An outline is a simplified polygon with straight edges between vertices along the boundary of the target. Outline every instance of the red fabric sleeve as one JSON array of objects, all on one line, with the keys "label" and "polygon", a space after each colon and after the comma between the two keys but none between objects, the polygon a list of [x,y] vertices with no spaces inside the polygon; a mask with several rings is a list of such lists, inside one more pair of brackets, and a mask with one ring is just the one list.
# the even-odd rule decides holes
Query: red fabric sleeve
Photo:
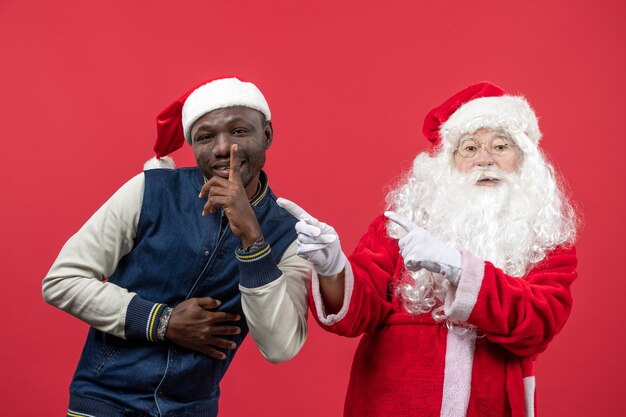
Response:
[{"label": "red fabric sleeve", "polygon": [[397,244],[387,236],[384,216],[379,216],[371,224],[366,234],[362,237],[353,253],[349,258],[354,277],[354,284],[348,310],[344,318],[335,324],[329,326],[322,324],[319,320],[313,299],[310,303],[314,316],[320,325],[329,331],[345,336],[354,337],[374,329],[382,322],[392,309],[391,299],[388,288],[395,271],[399,256]]},{"label": "red fabric sleeve", "polygon": [[476,302],[468,321],[484,332],[488,340],[501,346],[519,356],[530,356],[543,352],[551,340],[563,327],[570,314],[572,303],[570,287],[577,275],[576,270],[577,261],[575,248],[558,248],[552,252],[522,279],[509,276],[489,262],[485,262],[484,274]]}]

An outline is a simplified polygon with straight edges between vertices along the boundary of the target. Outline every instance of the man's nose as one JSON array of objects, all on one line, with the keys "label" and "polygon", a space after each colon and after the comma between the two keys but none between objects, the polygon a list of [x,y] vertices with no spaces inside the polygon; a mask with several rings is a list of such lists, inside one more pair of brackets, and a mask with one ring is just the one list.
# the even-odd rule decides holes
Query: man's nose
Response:
[{"label": "man's nose", "polygon": [[216,135],[212,149],[214,156],[219,157],[229,157],[230,153],[231,140],[229,135],[224,133],[220,133]]}]

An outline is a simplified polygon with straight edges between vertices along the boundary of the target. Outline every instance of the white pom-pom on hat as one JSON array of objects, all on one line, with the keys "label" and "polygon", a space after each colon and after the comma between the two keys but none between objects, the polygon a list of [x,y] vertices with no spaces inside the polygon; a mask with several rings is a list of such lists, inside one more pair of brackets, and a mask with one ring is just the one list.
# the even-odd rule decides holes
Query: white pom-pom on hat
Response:
[{"label": "white pom-pom on hat", "polygon": [[144,163],[144,170],[157,169],[175,169],[175,164],[172,158],[168,156],[166,156],[159,158],[155,156],[150,159]]}]

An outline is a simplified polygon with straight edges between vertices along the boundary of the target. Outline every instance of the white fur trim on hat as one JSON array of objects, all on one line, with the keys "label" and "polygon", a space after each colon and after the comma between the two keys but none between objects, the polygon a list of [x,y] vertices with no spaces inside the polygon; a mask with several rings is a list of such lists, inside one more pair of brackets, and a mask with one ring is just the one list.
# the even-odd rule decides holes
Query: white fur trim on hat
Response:
[{"label": "white fur trim on hat", "polygon": [[525,133],[527,138],[536,146],[541,138],[537,117],[535,113],[525,98],[520,96],[498,96],[496,97],[483,97],[472,100],[464,104],[455,111],[441,127],[440,135],[443,140],[454,145],[463,134],[472,133],[481,128],[503,129],[518,138],[518,133]]},{"label": "white fur trim on hat", "polygon": [[174,169],[175,165],[174,161],[171,157],[167,156],[161,158],[157,158],[156,156],[148,160],[144,165],[144,170],[157,169]]},{"label": "white fur trim on hat", "polygon": [[242,106],[251,108],[259,111],[264,114],[267,121],[271,120],[271,113],[268,105],[261,91],[253,84],[249,82],[243,82],[236,78],[225,78],[212,81],[199,87],[191,93],[184,103],[182,110],[182,122],[185,139],[189,143],[191,143],[191,128],[195,121],[205,114],[214,110],[234,106]]}]

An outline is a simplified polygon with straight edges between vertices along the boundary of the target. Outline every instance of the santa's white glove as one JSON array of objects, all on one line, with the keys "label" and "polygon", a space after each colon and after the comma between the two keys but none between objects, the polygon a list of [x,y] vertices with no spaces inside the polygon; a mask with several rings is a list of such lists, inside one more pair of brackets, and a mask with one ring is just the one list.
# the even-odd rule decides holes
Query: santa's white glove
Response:
[{"label": "santa's white glove", "polygon": [[461,275],[462,269],[462,264],[461,255],[459,251],[451,247],[434,237],[427,231],[413,223],[404,217],[392,211],[388,211],[384,213],[386,217],[406,230],[407,234],[403,237],[399,239],[398,244],[407,269],[413,271],[424,269],[434,273],[439,273],[449,280],[452,284],[457,285]]},{"label": "santa's white glove", "polygon": [[341,249],[339,238],[334,228],[324,223],[317,220],[296,204],[288,200],[279,197],[277,200],[278,205],[286,210],[299,220],[295,227],[298,234],[297,240],[298,244],[297,255],[312,263],[315,270],[319,275],[326,276],[332,276],[339,273],[344,269],[346,262],[346,258]]}]

